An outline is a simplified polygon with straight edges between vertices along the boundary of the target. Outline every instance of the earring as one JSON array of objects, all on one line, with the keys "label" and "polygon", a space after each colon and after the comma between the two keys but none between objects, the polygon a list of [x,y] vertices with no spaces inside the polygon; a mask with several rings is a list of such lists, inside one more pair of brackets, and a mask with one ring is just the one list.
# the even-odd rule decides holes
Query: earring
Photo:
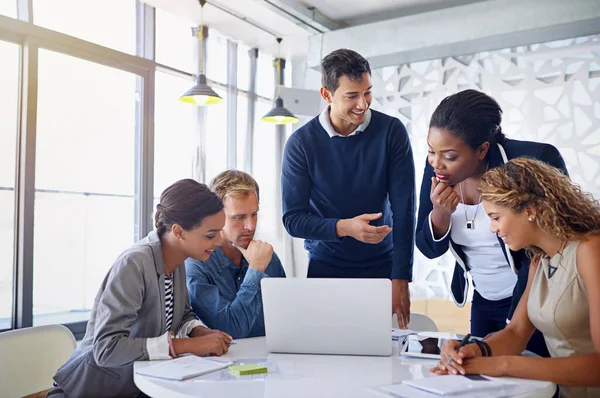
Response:
[{"label": "earring", "polygon": [[531,216],[527,219],[531,222],[534,221],[534,217]]}]

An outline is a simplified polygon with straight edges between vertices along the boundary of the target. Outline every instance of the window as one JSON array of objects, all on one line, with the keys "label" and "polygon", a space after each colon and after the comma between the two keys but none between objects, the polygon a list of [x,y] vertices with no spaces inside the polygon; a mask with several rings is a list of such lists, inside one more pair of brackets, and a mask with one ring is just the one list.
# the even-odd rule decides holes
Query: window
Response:
[{"label": "window", "polygon": [[255,112],[255,127],[253,149],[253,176],[258,182],[260,189],[260,216],[256,232],[257,239],[265,240],[271,244],[279,255],[282,255],[282,245],[278,227],[274,226],[281,226],[281,219],[279,214],[280,202],[280,196],[278,188],[278,183],[279,173],[277,160],[276,145],[276,129],[274,125],[263,122],[259,119],[271,109],[270,105],[257,100]]},{"label": "window", "polygon": [[265,96],[263,97],[273,98],[275,87],[275,70],[273,64],[273,56],[259,52],[259,56],[257,62],[257,82],[256,91],[259,96]]},{"label": "window", "polygon": [[199,135],[196,116],[199,107],[179,102],[178,98],[193,85],[193,81],[183,79],[165,73],[157,72],[155,79],[155,135],[154,174],[154,196],[157,201],[163,190],[176,181],[185,178],[194,177],[193,168],[199,140]]},{"label": "window", "polygon": [[238,93],[237,102],[237,169],[241,170],[245,170],[245,150],[248,125],[247,127],[248,119],[248,98],[244,95]]},{"label": "window", "polygon": [[13,18],[17,18],[17,0],[0,0],[0,15],[4,15]]},{"label": "window", "polygon": [[19,55],[20,49],[18,45],[0,41],[0,90],[0,171],[0,206],[1,210],[0,215],[0,330],[10,328],[11,324],[13,301],[13,279],[15,219],[15,183],[17,140],[18,100],[19,90]]},{"label": "window", "polygon": [[213,30],[209,30],[207,42],[206,75],[208,79],[225,84],[227,83],[227,40],[220,36]]},{"label": "window", "polygon": [[38,25],[92,42],[100,45],[131,54],[135,54],[136,48],[136,0],[105,0],[101,1],[89,0],[33,0],[34,23]]},{"label": "window", "polygon": [[[45,50],[39,50],[39,76],[34,225],[33,324],[62,323],[87,320],[98,288],[117,256],[134,242],[134,211],[136,75],[83,60]],[[56,294],[58,288],[62,294]]]},{"label": "window", "polygon": [[237,87],[242,90],[249,91],[250,67],[250,48],[242,43],[238,43],[237,68]]},{"label": "window", "polygon": [[156,26],[156,62],[165,65],[192,73],[196,72],[194,49],[199,39],[195,38],[192,34],[192,25],[188,22],[177,17],[159,8],[155,8]]},{"label": "window", "polygon": [[207,114],[205,128],[206,145],[205,149],[206,157],[206,165],[205,176],[207,184],[214,177],[221,172],[227,169],[227,101],[226,92],[214,87],[212,88],[224,99],[220,104],[207,107],[206,112]]}]

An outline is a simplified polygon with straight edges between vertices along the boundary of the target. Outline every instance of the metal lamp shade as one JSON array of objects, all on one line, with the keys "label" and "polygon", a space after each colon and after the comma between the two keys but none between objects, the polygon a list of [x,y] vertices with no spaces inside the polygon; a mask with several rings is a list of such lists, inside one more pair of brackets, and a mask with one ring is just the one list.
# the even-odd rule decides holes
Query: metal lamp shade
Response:
[{"label": "metal lamp shade", "polygon": [[283,106],[283,100],[281,97],[277,97],[275,104],[275,107],[270,110],[261,120],[268,123],[279,124],[298,123],[299,119],[295,117],[292,113]]},{"label": "metal lamp shade", "polygon": [[223,99],[209,86],[207,85],[206,78],[205,74],[200,74],[198,78],[197,84],[187,91],[184,95],[180,97],[180,101],[186,103],[201,106],[211,105],[220,103]]}]

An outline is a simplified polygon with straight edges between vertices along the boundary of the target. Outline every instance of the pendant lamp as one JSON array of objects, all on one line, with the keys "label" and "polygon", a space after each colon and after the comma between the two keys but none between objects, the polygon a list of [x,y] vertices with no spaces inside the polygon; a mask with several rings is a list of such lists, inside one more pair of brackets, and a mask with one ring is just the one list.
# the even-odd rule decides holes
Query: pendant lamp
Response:
[{"label": "pendant lamp", "polygon": [[276,60],[277,72],[277,97],[275,101],[275,105],[261,120],[264,122],[276,124],[280,125],[292,123],[296,123],[300,120],[294,116],[291,112],[284,107],[283,100],[280,95],[280,87],[281,73],[280,69],[281,61],[280,51],[282,38],[277,38],[278,46],[279,46],[278,53],[279,51],[277,62]]},{"label": "pendant lamp", "polygon": [[199,0],[201,11],[200,28],[195,31],[195,35],[200,41],[200,73],[197,79],[197,83],[178,99],[182,102],[202,106],[217,104],[221,102],[222,98],[207,84],[207,80],[204,71],[204,64],[203,60],[204,54],[204,36],[203,13],[203,8],[207,0]]}]

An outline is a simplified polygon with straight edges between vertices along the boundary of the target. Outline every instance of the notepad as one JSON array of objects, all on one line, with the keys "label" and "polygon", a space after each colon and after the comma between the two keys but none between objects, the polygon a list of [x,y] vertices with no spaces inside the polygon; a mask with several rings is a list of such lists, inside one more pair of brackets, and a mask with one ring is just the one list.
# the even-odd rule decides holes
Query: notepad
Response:
[{"label": "notepad", "polygon": [[183,380],[209,373],[219,370],[224,369],[233,364],[233,362],[226,362],[213,360],[190,355],[162,362],[136,370],[136,373],[141,375],[167,379],[174,380]]},{"label": "notepad", "polygon": [[474,377],[470,376],[452,375],[444,375],[442,376],[433,376],[415,380],[405,380],[403,383],[412,387],[438,395],[448,395],[460,393],[468,396],[468,392],[497,390],[514,384],[503,381],[495,380],[480,376]]},{"label": "notepad", "polygon": [[240,365],[229,366],[229,370],[233,373],[239,375],[248,375],[253,374],[268,373],[268,367],[256,364],[244,364]]}]

